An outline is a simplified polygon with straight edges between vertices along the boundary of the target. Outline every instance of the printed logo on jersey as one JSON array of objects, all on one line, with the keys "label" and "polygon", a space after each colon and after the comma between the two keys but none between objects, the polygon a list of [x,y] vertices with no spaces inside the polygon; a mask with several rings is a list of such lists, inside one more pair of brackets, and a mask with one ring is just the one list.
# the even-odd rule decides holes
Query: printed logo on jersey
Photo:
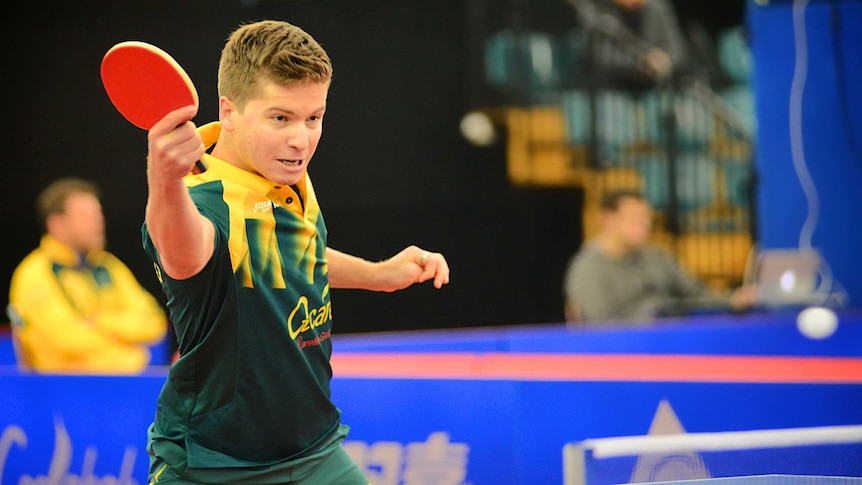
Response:
[{"label": "printed logo on jersey", "polygon": [[324,325],[332,320],[331,309],[331,303],[329,299],[329,289],[328,284],[323,290],[320,301],[324,302],[318,307],[310,307],[309,300],[306,296],[301,296],[292,310],[288,317],[287,323],[287,327],[290,337],[297,342],[300,348],[318,345],[323,341],[330,337],[330,331],[326,330],[320,333],[314,332],[314,337],[310,339],[304,334]]},{"label": "printed logo on jersey", "polygon": [[253,213],[264,213],[271,212],[274,203],[270,201],[260,201],[254,203],[252,209]]}]

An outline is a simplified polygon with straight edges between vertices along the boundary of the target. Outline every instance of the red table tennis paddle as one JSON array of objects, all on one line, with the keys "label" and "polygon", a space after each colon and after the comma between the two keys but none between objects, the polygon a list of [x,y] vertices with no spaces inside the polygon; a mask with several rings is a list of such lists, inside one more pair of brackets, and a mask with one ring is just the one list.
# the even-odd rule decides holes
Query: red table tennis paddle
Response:
[{"label": "red table tennis paddle", "polygon": [[[131,123],[143,129],[148,130],[168,113],[182,107],[192,105],[198,106],[199,101],[197,92],[190,78],[176,60],[160,48],[144,42],[136,41],[125,41],[115,45],[104,55],[100,69],[101,79],[110,99],[119,112]],[[194,172],[199,173],[205,170],[204,164],[198,160]]]}]

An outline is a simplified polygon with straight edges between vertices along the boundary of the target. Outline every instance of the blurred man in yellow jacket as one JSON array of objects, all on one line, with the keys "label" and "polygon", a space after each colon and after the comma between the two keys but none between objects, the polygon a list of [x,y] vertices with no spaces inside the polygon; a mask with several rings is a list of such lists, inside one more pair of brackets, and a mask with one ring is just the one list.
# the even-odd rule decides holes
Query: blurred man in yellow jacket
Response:
[{"label": "blurred man in yellow jacket", "polygon": [[160,342],[165,336],[168,326],[165,312],[155,297],[142,287],[127,266],[105,249],[105,224],[97,186],[90,181],[74,178],[64,178],[51,183],[39,196],[37,206],[46,230],[38,247],[23,259],[14,272],[11,280],[9,314],[13,321],[13,330],[22,364],[36,372],[49,373],[127,374],[138,373],[145,369],[151,358],[150,346]]}]

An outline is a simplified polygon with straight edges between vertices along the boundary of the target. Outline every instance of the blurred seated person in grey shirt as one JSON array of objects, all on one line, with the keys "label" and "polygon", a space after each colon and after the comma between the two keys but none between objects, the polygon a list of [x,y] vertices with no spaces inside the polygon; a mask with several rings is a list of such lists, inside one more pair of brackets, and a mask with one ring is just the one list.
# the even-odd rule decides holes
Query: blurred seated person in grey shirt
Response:
[{"label": "blurred seated person in grey shirt", "polygon": [[639,193],[631,191],[607,193],[601,203],[601,230],[594,239],[586,241],[572,259],[564,278],[564,293],[566,317],[569,322],[648,322],[658,317],[686,314],[697,310],[736,311],[747,309],[753,304],[755,293],[752,287],[744,287],[731,292],[721,293],[709,289],[704,283],[685,271],[668,251],[649,243],[652,217],[652,206]]}]

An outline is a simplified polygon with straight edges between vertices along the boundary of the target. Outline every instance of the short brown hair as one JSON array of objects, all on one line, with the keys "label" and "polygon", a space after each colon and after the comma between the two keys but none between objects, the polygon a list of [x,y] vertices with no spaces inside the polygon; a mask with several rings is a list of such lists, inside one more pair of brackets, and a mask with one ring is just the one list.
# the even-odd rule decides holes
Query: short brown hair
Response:
[{"label": "short brown hair", "polygon": [[623,200],[628,198],[640,201],[647,202],[644,196],[638,190],[624,189],[609,191],[603,194],[600,204],[601,209],[605,211],[613,212],[617,211],[622,201]]},{"label": "short brown hair", "polygon": [[321,45],[302,29],[287,22],[271,20],[265,20],[252,23],[244,24],[231,33],[222,51],[218,71],[218,95],[228,97],[241,109],[249,99],[253,99],[261,79],[268,79],[280,85],[287,85],[299,82],[330,82],[332,77],[332,64],[328,55]]},{"label": "short brown hair", "polygon": [[66,201],[71,195],[80,193],[91,194],[100,199],[101,194],[99,187],[93,182],[82,178],[72,177],[66,177],[54,181],[41,191],[37,199],[36,207],[38,216],[43,226],[47,226],[47,219],[54,214],[61,214],[65,212],[65,205]]}]

